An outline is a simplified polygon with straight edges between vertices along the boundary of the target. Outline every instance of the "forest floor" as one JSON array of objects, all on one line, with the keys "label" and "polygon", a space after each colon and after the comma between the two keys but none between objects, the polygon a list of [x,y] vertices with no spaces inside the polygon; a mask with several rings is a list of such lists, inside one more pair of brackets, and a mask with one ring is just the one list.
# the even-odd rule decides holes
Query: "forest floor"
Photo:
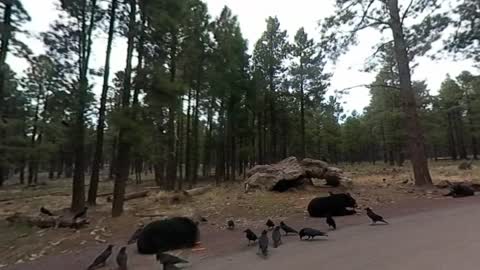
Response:
[{"label": "forest floor", "polygon": [[[125,213],[121,218],[110,219],[111,204],[103,197],[99,198],[97,206],[88,211],[89,226],[79,230],[67,229],[41,229],[18,225],[12,226],[5,221],[6,217],[18,212],[24,214],[37,215],[41,206],[54,210],[66,208],[70,202],[71,180],[62,180],[46,181],[44,185],[33,187],[25,187],[11,184],[0,191],[0,268],[8,265],[36,260],[44,256],[75,253],[86,247],[96,246],[121,239],[127,240],[140,223],[145,223],[160,217],[140,217],[147,215],[187,215],[198,214],[206,218],[211,228],[223,230],[227,219],[234,217],[236,226],[258,228],[263,225],[267,217],[277,220],[292,216],[305,215],[306,207],[311,198],[338,190],[333,188],[310,187],[280,193],[270,192],[259,192],[244,193],[242,182],[225,184],[206,193],[175,204],[170,204],[158,199],[162,192],[151,188],[156,185],[147,175],[140,186],[133,183],[128,184],[127,193],[150,189],[149,196],[129,201],[125,204]],[[413,186],[410,166],[407,164],[403,167],[391,167],[380,163],[376,165],[364,164],[353,165],[343,164],[339,166],[353,178],[354,186],[349,191],[355,197],[360,208],[367,206],[376,207],[383,207],[400,203],[415,199],[441,199],[446,191],[434,188],[420,189]],[[437,183],[443,180],[456,181],[471,181],[480,183],[480,163],[476,163],[473,170],[463,171],[457,169],[459,162],[439,161],[430,163],[433,180]],[[111,192],[112,182],[102,180],[99,193]]]}]

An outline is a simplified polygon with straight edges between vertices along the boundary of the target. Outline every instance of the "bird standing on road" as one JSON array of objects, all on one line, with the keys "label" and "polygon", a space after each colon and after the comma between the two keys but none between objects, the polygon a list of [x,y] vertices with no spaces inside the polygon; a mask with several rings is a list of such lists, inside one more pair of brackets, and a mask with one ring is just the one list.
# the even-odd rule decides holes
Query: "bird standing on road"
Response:
[{"label": "bird standing on road", "polygon": [[368,207],[364,209],[367,211],[367,216],[371,219],[373,223],[370,225],[376,224],[378,222],[383,222],[385,224],[390,224],[386,221],[385,221],[383,217],[373,212],[374,211],[370,208]]},{"label": "bird standing on road", "polygon": [[327,234],[319,230],[311,228],[304,228],[300,230],[299,235],[299,236],[301,240],[306,236],[308,240],[312,239],[316,236],[328,236]]},{"label": "bird standing on road", "polygon": [[246,237],[248,240],[248,245],[250,245],[250,243],[252,240],[255,244],[255,240],[256,242],[258,238],[257,236],[252,230],[248,229],[247,228],[244,232],[246,233]]},{"label": "bird standing on road", "polygon": [[113,245],[108,245],[108,246],[100,255],[96,257],[92,264],[86,269],[89,270],[93,270],[102,267],[106,265],[106,262],[111,255],[112,253]]},{"label": "bird standing on road", "polygon": [[[156,254],[156,259],[163,265],[164,269],[167,269],[168,266],[174,266],[175,264],[182,263],[187,263],[189,262],[185,260],[176,256],[166,253],[165,253],[160,252]],[[176,269],[174,268],[169,268],[172,269]]]},{"label": "bird standing on road", "polygon": [[330,215],[332,214],[328,214],[326,218],[326,223],[327,223],[329,227],[333,228],[333,230],[336,230],[336,223],[332,216]]},{"label": "bird standing on road", "polygon": [[234,230],[235,226],[234,221],[232,220],[228,220],[227,224],[227,228],[230,230]]},{"label": "bird standing on road", "polygon": [[116,260],[118,267],[119,270],[127,270],[127,260],[128,260],[126,251],[126,247],[122,247],[117,255]]},{"label": "bird standing on road", "polygon": [[144,228],[144,227],[143,223],[142,226],[141,224],[127,242],[128,245],[135,243],[140,235]]},{"label": "bird standing on road", "polygon": [[289,235],[287,234],[290,233],[298,234],[298,231],[287,225],[282,221],[280,223],[280,227],[285,233],[285,235]]},{"label": "bird standing on road", "polygon": [[258,242],[259,242],[259,250],[261,254],[265,257],[268,255],[268,249],[269,241],[268,237],[267,232],[266,230],[263,230]]},{"label": "bird standing on road", "polygon": [[274,222],[270,219],[268,219],[266,223],[267,228],[269,229],[273,229],[275,226]]},{"label": "bird standing on road", "polygon": [[40,210],[41,213],[49,216],[54,216],[54,214],[50,211],[44,207],[41,207]]},{"label": "bird standing on road", "polygon": [[273,231],[272,233],[273,247],[276,248],[281,244],[282,244],[280,228],[280,226],[276,226]]}]

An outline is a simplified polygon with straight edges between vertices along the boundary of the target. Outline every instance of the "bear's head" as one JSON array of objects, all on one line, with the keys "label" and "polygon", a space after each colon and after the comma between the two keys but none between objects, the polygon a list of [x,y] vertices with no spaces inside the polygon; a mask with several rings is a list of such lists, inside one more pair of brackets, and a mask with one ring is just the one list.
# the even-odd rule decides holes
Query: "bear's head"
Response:
[{"label": "bear's head", "polygon": [[347,193],[343,194],[338,194],[343,196],[342,197],[345,203],[345,206],[348,207],[354,208],[358,206],[357,205],[356,200],[352,197],[350,193]]}]

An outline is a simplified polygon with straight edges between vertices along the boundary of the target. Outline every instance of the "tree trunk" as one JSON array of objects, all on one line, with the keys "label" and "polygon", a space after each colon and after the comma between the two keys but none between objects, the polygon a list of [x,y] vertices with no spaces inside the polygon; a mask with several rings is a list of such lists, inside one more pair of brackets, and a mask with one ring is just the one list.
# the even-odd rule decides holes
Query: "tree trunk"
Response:
[{"label": "tree trunk", "polygon": [[412,86],[407,44],[405,38],[398,4],[398,0],[387,0],[388,9],[390,14],[390,26],[393,34],[395,55],[396,61],[398,66],[402,100],[406,118],[407,130],[409,141],[410,158],[412,163],[414,174],[415,182],[416,186],[431,185],[432,181],[428,166],[428,162],[425,151],[424,138],[417,111],[416,100],[416,96]]},{"label": "tree trunk", "polygon": [[215,102],[215,98],[212,98],[208,109],[207,118],[207,132],[205,140],[204,149],[203,172],[203,176],[205,177],[210,175],[211,166],[211,148],[214,146],[212,142],[213,124],[213,110]]},{"label": "tree trunk", "polygon": [[99,174],[101,165],[103,162],[103,153],[104,131],[105,126],[106,104],[109,85],[110,65],[110,58],[114,36],[117,2],[117,0],[112,0],[110,10],[110,18],[105,62],[104,68],[103,85],[101,94],[99,114],[97,126],[95,151],[92,166],[92,170],[88,195],[88,203],[91,205],[96,205],[96,199],[98,190]]},{"label": "tree trunk", "polygon": [[198,178],[199,158],[199,113],[200,91],[200,85],[202,84],[197,81],[197,87],[195,95],[195,106],[193,114],[193,135],[192,133],[193,139],[193,147],[192,145],[193,150],[192,179],[192,186],[196,185]]},{"label": "tree trunk", "polygon": [[301,135],[301,147],[300,156],[302,159],[306,157],[305,135],[305,125],[304,96],[304,90],[303,69],[303,63],[300,63],[301,73],[302,73],[300,81],[300,121],[301,131],[300,129]]},{"label": "tree trunk", "polygon": [[177,151],[176,155],[178,164],[177,163],[179,177],[177,178],[177,182],[175,185],[175,189],[178,190],[182,190],[183,188],[184,173],[183,166],[183,156],[184,134],[184,126],[183,103],[183,98],[181,98],[180,101],[177,120],[177,133],[178,135],[176,139],[176,151]]},{"label": "tree trunk", "polygon": [[186,123],[185,144],[185,156],[184,160],[185,164],[185,180],[187,184],[191,187],[192,187],[191,173],[191,140],[191,132],[192,134],[191,125],[191,117],[192,95],[192,89],[189,89],[188,92],[187,110]]},{"label": "tree trunk", "polygon": [[[4,93],[6,73],[7,70],[6,59],[7,56],[9,43],[11,38],[12,8],[12,2],[7,0],[4,4],[3,17],[3,28],[5,32],[1,34],[0,55],[0,109],[4,108]],[[0,163],[0,186],[2,186],[5,180],[5,176],[4,172],[6,171],[5,164]],[[0,146],[3,145],[5,136],[5,131],[3,127],[0,127]],[[4,150],[0,148],[0,156],[4,156]],[[0,111],[0,115],[4,112]]]},{"label": "tree trunk", "polygon": [[452,113],[448,111],[447,116],[447,120],[448,126],[447,130],[448,142],[448,147],[450,155],[453,160],[456,160],[457,158],[457,152],[455,140],[453,125]]},{"label": "tree trunk", "polygon": [[113,137],[112,148],[110,161],[109,170],[109,179],[112,180],[113,180],[116,173],[116,160],[117,154],[118,136],[116,135],[114,136]]},{"label": "tree trunk", "polygon": [[[112,206],[112,217],[119,217],[123,212],[124,200],[126,185],[128,179],[130,162],[131,146],[128,136],[128,132],[134,132],[125,127],[121,127],[119,132],[118,145],[118,151],[116,167],[117,167],[117,172],[115,176],[114,190]],[[132,62],[135,38],[136,30],[135,32],[136,24],[136,0],[129,0],[130,7],[128,29],[127,54],[124,77],[122,99],[122,109],[125,114],[125,117],[129,117],[131,81],[132,66]]]},{"label": "tree trunk", "polygon": [[225,118],[224,101],[222,98],[218,118],[218,133],[216,143],[216,165],[215,176],[216,184],[218,185],[225,175]]},{"label": "tree trunk", "polygon": [[462,112],[458,110],[454,112],[454,119],[455,119],[453,123],[454,125],[455,135],[458,148],[459,156],[460,154],[460,159],[467,159],[467,153],[465,144],[464,133],[464,128],[462,116]]},{"label": "tree trunk", "polygon": [[92,37],[94,25],[94,21],[96,10],[96,0],[92,0],[91,5],[89,26],[87,28],[87,0],[82,1],[81,16],[80,44],[79,67],[79,84],[78,107],[76,119],[76,130],[74,143],[75,155],[75,161],[72,190],[72,196],[71,209],[74,213],[84,208],[85,202],[85,184],[84,182],[85,166],[85,112],[87,99],[88,83],[87,74],[89,70],[89,60],[91,53]]}]

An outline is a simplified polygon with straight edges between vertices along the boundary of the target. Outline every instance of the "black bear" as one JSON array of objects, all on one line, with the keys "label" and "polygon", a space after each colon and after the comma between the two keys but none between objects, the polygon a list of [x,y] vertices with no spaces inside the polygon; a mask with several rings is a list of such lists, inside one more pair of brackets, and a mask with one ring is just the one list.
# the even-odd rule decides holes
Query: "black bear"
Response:
[{"label": "black bear", "polygon": [[349,207],[353,208],[356,207],[356,201],[349,193],[341,194],[336,194],[330,193],[330,196],[326,197],[318,197],[311,200],[308,206],[308,211],[310,216],[313,217],[339,216],[352,215],[357,212],[354,210],[349,210],[345,208]]},{"label": "black bear", "polygon": [[451,186],[450,187],[450,192],[443,196],[451,196],[455,198],[465,197],[470,196],[474,196],[475,194],[474,190],[469,186],[461,183],[459,183]]},{"label": "black bear", "polygon": [[174,217],[167,219],[154,221],[145,226],[138,238],[137,243],[138,252],[142,254],[155,254],[155,253],[178,249],[191,247],[195,245],[199,238],[199,231],[196,223],[190,219],[185,217]]}]

